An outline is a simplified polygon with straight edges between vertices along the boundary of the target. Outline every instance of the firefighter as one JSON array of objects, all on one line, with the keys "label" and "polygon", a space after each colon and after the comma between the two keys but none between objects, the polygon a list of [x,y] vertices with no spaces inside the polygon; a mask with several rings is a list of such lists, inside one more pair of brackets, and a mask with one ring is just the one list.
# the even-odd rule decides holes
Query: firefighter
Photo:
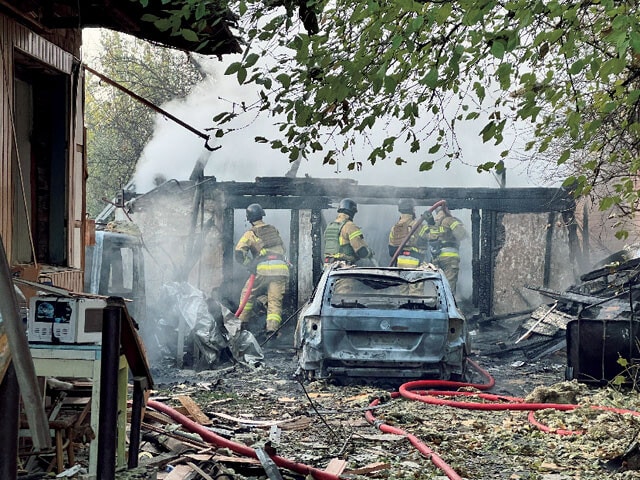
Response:
[{"label": "firefighter", "polygon": [[364,261],[370,264],[375,263],[373,252],[367,244],[360,228],[352,221],[357,211],[357,205],[355,201],[349,198],[344,198],[340,202],[337,210],[338,214],[336,219],[328,225],[324,233],[324,260],[325,264],[330,264],[336,261],[343,261],[349,264],[355,265],[356,263]]},{"label": "firefighter", "polygon": [[[414,268],[425,262],[430,261],[429,241],[430,225],[436,224],[431,214],[426,216],[426,223],[420,225],[406,242],[394,262],[394,266],[402,268]],[[391,229],[388,243],[389,255],[393,258],[398,248],[403,242],[421,219],[416,219],[415,212],[415,203],[413,199],[401,199],[398,203],[398,210],[400,214],[400,218]]]},{"label": "firefighter", "polygon": [[453,217],[446,204],[444,203],[433,211],[433,216],[436,224],[430,227],[429,236],[429,240],[434,261],[438,267],[442,269],[450,285],[452,291],[455,295],[460,261],[459,249],[461,241],[467,238],[467,232],[462,222],[458,218]]},{"label": "firefighter", "polygon": [[[266,308],[267,312],[266,323],[266,332],[270,333],[278,330],[281,323],[282,304],[289,276],[289,265],[285,255],[285,248],[279,232],[274,226],[265,223],[262,219],[265,215],[263,208],[258,203],[249,205],[246,209],[246,219],[251,223],[252,227],[246,231],[235,246],[234,253],[236,261],[246,266],[255,277],[249,297],[239,317],[242,322],[242,326],[245,330],[254,309],[257,297],[266,295]],[[244,285],[241,295],[241,302],[245,297],[251,278]]]}]

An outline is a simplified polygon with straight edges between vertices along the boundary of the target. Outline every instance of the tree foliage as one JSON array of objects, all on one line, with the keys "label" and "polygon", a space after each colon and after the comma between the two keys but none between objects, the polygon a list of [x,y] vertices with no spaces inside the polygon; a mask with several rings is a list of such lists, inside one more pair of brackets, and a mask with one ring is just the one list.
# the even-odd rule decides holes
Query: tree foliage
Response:
[{"label": "tree foliage", "polygon": [[[260,27],[246,30],[251,46],[242,61],[228,68],[241,82],[250,81],[260,84],[266,97],[262,108],[285,115],[281,138],[272,140],[272,146],[293,156],[323,149],[325,162],[331,162],[339,155],[344,156],[359,136],[367,137],[377,124],[394,120],[381,140],[371,137],[370,163],[390,157],[397,143],[408,143],[412,152],[427,152],[420,168],[428,170],[437,157],[450,161],[463,155],[454,135],[459,128],[475,129],[485,142],[503,144],[506,129],[516,121],[531,122],[535,135],[524,148],[541,156],[552,146],[563,145],[554,161],[561,165],[577,154],[589,153],[588,160],[565,183],[576,188],[577,193],[588,193],[592,186],[604,180],[616,182],[616,194],[603,199],[603,207],[622,201],[634,203],[637,197],[631,179],[638,171],[638,111],[640,63],[640,20],[636,2],[606,0],[581,2],[526,0],[497,1],[481,0],[418,2],[407,0],[352,2],[337,0],[324,7],[320,34],[313,36],[286,27],[290,20],[285,15],[272,17]],[[277,37],[280,48],[276,63],[255,67],[255,53],[264,57],[260,41]],[[500,159],[489,159],[480,168],[500,166]],[[343,143],[327,148],[336,134],[343,135]],[[261,24],[263,11],[254,9],[255,26]],[[513,153],[505,147],[503,159]]]},{"label": "tree foliage", "polygon": [[[136,100],[124,92],[87,73],[86,110],[88,170],[87,191],[87,210],[91,216],[97,215],[106,205],[103,198],[112,199],[122,187],[130,181],[141,153],[153,132],[156,112]],[[159,106],[170,100],[187,96],[193,86],[204,78],[204,74],[192,58],[169,49],[154,47],[147,43],[112,32],[104,31],[101,35],[101,48],[95,60],[93,68],[138,95]]]},{"label": "tree foliage", "polygon": [[[292,159],[321,155],[325,163],[334,163],[337,158],[351,158],[350,168],[358,168],[363,159],[352,153],[355,145],[367,145],[369,163],[390,159],[401,165],[407,159],[396,155],[401,146],[423,159],[419,170],[429,170],[436,161],[455,162],[464,155],[455,133],[467,128],[478,133],[483,142],[505,146],[499,158],[487,159],[478,166],[478,170],[501,169],[504,160],[518,154],[507,132],[516,125],[527,125],[531,135],[521,149],[533,159],[551,160],[558,166],[569,166],[570,176],[564,182],[579,195],[587,195],[603,184],[607,188],[599,203],[603,210],[617,204],[635,212],[638,197],[635,179],[639,170],[638,137],[640,126],[640,16],[636,0],[435,0],[300,1],[229,0],[242,20],[240,34],[248,46],[240,61],[232,63],[225,73],[236,76],[239,83],[254,83],[260,88],[261,108],[281,122],[278,138],[259,138]],[[302,4],[319,15],[319,32],[312,36],[300,27],[293,5]],[[213,118],[220,125],[233,119],[239,112],[224,112]],[[203,0],[184,0],[193,7]]]}]

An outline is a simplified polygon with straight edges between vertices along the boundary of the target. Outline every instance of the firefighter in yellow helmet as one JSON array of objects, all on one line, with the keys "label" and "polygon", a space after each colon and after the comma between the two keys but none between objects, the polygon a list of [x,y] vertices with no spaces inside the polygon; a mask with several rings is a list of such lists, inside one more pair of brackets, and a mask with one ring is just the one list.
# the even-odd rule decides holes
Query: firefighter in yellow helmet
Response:
[{"label": "firefighter in yellow helmet", "polygon": [[364,239],[364,236],[360,228],[352,221],[357,211],[357,203],[349,197],[341,200],[337,210],[338,214],[336,219],[327,226],[324,233],[324,260],[326,265],[338,261],[343,261],[350,264],[355,264],[361,260],[365,260],[375,263],[373,256],[373,252],[369,247]]},{"label": "firefighter in yellow helmet", "polygon": [[[265,213],[260,204],[251,204],[246,209],[246,217],[253,227],[246,231],[235,246],[234,253],[236,261],[246,266],[255,276],[252,288],[247,301],[239,317],[245,329],[253,311],[257,297],[266,294],[267,298],[267,304],[266,331],[270,333],[278,329],[282,320],[281,316],[283,299],[286,289],[289,276],[288,262],[285,256],[285,248],[279,232],[273,225],[267,224],[262,220]],[[248,279],[242,290],[240,301],[244,300],[249,284]]]},{"label": "firefighter in yellow helmet", "polygon": [[[427,219],[427,223],[420,225],[405,243],[402,250],[398,254],[393,266],[404,268],[413,268],[418,266],[422,263],[430,260],[429,241],[430,225],[436,224],[432,216],[428,214]],[[416,219],[415,210],[415,203],[413,199],[401,199],[398,203],[398,210],[400,214],[400,218],[391,229],[388,243],[389,255],[393,258],[398,248],[403,242],[421,219]]]},{"label": "firefighter in yellow helmet", "polygon": [[468,234],[462,222],[458,218],[453,217],[445,203],[433,210],[433,214],[436,224],[430,227],[429,239],[435,264],[442,269],[450,285],[452,292],[455,294],[458,276],[460,260],[459,249],[461,241],[467,238]]}]

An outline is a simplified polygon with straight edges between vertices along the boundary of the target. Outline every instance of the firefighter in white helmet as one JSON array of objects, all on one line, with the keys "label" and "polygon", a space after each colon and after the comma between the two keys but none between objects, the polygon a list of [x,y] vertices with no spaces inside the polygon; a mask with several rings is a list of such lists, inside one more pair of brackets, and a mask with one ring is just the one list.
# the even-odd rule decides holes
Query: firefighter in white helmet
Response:
[{"label": "firefighter in white helmet", "polygon": [[[285,253],[284,243],[278,231],[273,225],[267,224],[262,220],[265,213],[260,204],[250,204],[246,209],[246,218],[251,223],[252,227],[244,233],[236,245],[234,251],[235,259],[247,267],[255,276],[252,288],[247,301],[239,317],[242,323],[243,328],[246,328],[253,311],[257,297],[266,295],[267,299],[266,304],[267,315],[266,320],[266,332],[271,333],[278,329],[282,320],[282,306],[289,276],[289,268]],[[250,278],[245,284],[242,290],[240,301],[244,300],[249,284]]]},{"label": "firefighter in white helmet", "polygon": [[433,211],[433,215],[435,220],[435,225],[430,227],[429,240],[432,251],[434,262],[438,267],[442,269],[450,285],[452,291],[455,295],[459,270],[460,259],[459,250],[461,241],[467,238],[468,235],[463,223],[457,218],[452,215],[445,202]]}]

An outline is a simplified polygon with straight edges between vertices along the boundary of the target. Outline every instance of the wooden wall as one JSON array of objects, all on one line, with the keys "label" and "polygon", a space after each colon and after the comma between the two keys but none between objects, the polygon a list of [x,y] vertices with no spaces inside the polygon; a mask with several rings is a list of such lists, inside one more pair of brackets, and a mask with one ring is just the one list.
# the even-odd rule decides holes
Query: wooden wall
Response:
[{"label": "wooden wall", "polygon": [[15,165],[12,159],[15,151],[13,109],[15,64],[14,59],[14,52],[19,51],[47,66],[68,75],[70,94],[68,136],[70,143],[67,147],[68,154],[67,165],[67,180],[69,187],[67,195],[68,210],[67,215],[68,222],[67,265],[73,272],[61,275],[57,273],[63,283],[59,286],[77,289],[82,283],[82,272],[84,252],[83,222],[84,218],[84,183],[85,161],[84,134],[84,86],[82,69],[76,67],[80,57],[81,29],[65,29],[50,31],[41,28],[38,33],[13,18],[0,13],[0,80],[1,84],[0,127],[0,233],[11,264],[12,241],[12,224],[14,191],[21,187],[13,182]]}]

